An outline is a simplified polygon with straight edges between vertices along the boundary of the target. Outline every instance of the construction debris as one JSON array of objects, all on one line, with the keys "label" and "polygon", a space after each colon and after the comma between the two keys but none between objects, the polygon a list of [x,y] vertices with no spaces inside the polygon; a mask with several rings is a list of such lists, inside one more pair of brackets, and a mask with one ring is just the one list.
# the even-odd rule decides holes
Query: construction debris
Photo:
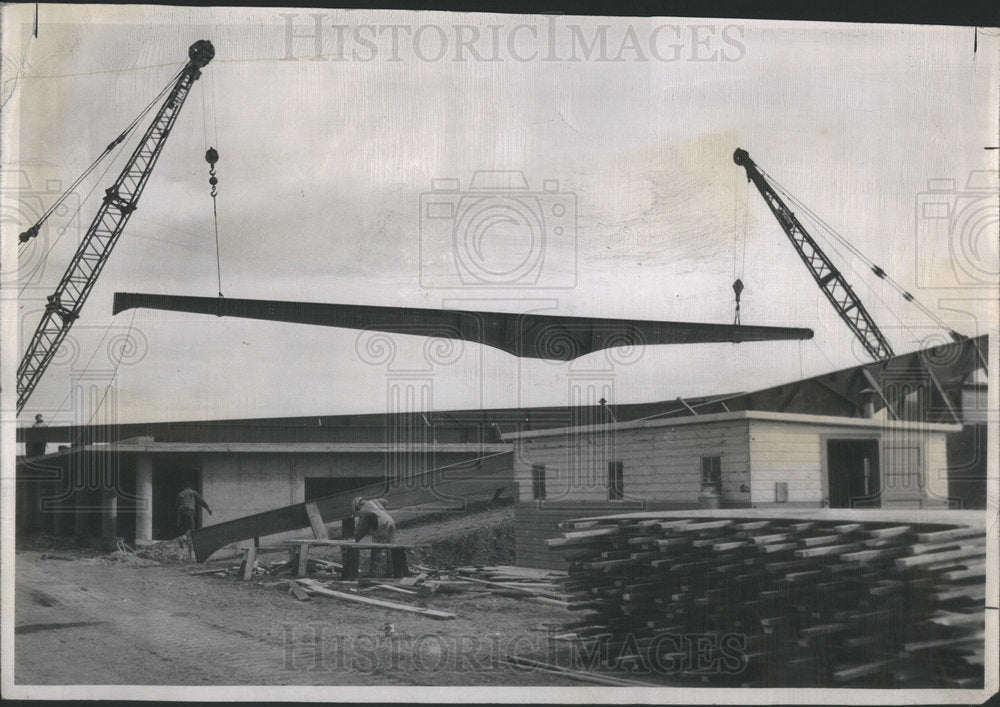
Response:
[{"label": "construction debris", "polygon": [[309,601],[311,598],[298,582],[293,581],[288,583],[290,591],[297,600],[302,601]]},{"label": "construction debris", "polygon": [[582,619],[567,625],[560,639],[583,642],[597,649],[607,667],[663,665],[689,654],[676,637],[708,636],[698,660],[728,669],[715,671],[719,679],[757,686],[948,687],[983,685],[985,546],[984,528],[929,522],[895,523],[877,519],[858,521],[858,514],[830,510],[793,517],[750,511],[718,511],[711,515],[682,513],[634,514],[566,522],[562,536],[547,542],[569,561],[568,576],[558,584],[568,595],[568,609],[584,613]]},{"label": "construction debris", "polygon": [[[310,558],[308,570],[315,575],[326,576],[322,582],[314,578],[294,578],[272,584],[285,584],[292,595],[300,601],[306,601],[314,594],[442,619],[453,618],[456,614],[415,605],[379,599],[366,595],[373,592],[382,592],[401,598],[423,599],[431,595],[488,594],[526,599],[566,608],[566,603],[559,591],[557,580],[565,577],[565,573],[505,566],[491,567],[461,567],[448,570],[439,570],[417,566],[420,571],[417,575],[398,579],[365,577],[354,580],[340,580],[341,564]],[[241,564],[211,569],[195,570],[191,575],[237,576],[245,579],[286,574],[297,566],[297,560],[265,561],[253,550],[248,549]],[[253,561],[248,569],[247,561]]]}]

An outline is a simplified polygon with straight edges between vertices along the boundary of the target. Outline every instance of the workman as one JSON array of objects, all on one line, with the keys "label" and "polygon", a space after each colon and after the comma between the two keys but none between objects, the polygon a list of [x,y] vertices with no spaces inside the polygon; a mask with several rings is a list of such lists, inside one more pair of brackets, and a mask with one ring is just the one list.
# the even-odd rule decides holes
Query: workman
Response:
[{"label": "workman", "polygon": [[[380,499],[366,500],[362,497],[355,497],[353,507],[357,515],[355,526],[355,541],[360,542],[366,535],[371,534],[372,540],[377,543],[392,543],[395,535],[395,524],[391,516],[387,511],[384,502]],[[373,574],[382,553],[380,548],[372,548],[370,556],[369,572]]]},{"label": "workman", "polygon": [[[26,455],[28,458],[46,455],[47,443],[43,440],[37,440],[26,445]],[[44,428],[48,426],[45,422],[41,414],[36,414],[33,428]]]},{"label": "workman", "polygon": [[190,540],[190,532],[196,529],[195,512],[196,506],[204,507],[211,516],[212,511],[200,494],[193,490],[190,483],[186,483],[183,490],[179,493],[177,498],[178,526],[181,529],[182,535]]}]

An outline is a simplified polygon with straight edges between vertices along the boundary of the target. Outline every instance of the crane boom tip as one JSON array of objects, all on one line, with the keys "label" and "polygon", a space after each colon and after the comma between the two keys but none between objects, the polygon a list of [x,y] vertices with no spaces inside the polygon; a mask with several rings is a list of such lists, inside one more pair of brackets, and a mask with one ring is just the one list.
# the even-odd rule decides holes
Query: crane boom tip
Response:
[{"label": "crane boom tip", "polygon": [[200,40],[189,46],[189,58],[191,62],[200,68],[206,67],[214,57],[215,53],[214,45],[208,40]]}]

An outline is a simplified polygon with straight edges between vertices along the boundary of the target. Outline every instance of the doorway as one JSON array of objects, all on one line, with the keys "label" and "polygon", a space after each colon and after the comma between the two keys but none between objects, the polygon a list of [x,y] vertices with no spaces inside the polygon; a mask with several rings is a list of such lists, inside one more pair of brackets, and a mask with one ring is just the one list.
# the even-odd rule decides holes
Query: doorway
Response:
[{"label": "doorway", "polygon": [[865,508],[880,507],[880,496],[879,441],[875,439],[832,439],[827,441],[827,472],[829,505],[833,508]]},{"label": "doorway", "polygon": [[[153,480],[153,540],[169,540],[178,536],[177,496],[189,482],[194,490],[201,494],[201,475],[197,459],[170,458],[154,460]],[[201,508],[196,506],[195,522],[197,527],[202,527]]]}]

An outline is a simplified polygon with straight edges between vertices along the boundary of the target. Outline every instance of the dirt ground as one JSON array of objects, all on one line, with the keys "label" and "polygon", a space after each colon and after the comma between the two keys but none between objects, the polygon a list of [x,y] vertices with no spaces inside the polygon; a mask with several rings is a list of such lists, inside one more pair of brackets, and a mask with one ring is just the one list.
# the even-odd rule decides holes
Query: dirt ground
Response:
[{"label": "dirt ground", "polygon": [[288,594],[286,585],[269,576],[245,582],[233,577],[192,576],[188,573],[204,566],[178,560],[155,564],[101,561],[94,553],[55,551],[56,555],[73,559],[47,559],[39,548],[19,550],[16,555],[15,680],[17,684],[310,685],[583,685],[563,676],[515,669],[499,661],[507,653],[555,662],[548,654],[552,649],[551,630],[574,616],[562,608],[485,593],[436,595],[424,600],[427,607],[454,612],[458,618],[443,620],[318,596],[301,603]]}]

